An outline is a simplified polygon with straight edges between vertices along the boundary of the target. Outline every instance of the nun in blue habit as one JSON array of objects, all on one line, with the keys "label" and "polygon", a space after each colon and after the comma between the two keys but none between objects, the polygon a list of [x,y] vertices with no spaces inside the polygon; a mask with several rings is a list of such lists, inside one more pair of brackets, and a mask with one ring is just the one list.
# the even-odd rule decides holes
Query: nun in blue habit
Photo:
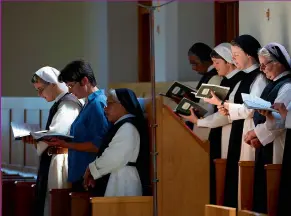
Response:
[{"label": "nun in blue habit", "polygon": [[84,184],[85,188],[89,188],[93,196],[135,196],[150,195],[150,148],[147,124],[140,104],[135,94],[131,89],[121,89],[109,90],[107,101],[107,106],[105,109],[105,113],[109,121],[113,123],[114,125],[105,137],[97,155],[96,160],[89,165],[84,176]]}]

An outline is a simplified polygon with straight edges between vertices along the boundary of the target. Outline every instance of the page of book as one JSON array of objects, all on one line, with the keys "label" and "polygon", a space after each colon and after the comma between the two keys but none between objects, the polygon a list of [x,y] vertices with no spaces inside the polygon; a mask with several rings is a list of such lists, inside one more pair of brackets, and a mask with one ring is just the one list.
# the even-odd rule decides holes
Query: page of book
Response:
[{"label": "page of book", "polygon": [[31,132],[33,132],[40,131],[40,127],[39,124],[33,124],[23,123],[11,122],[11,126],[13,135],[15,140],[18,140],[22,138],[22,137],[29,136]]},{"label": "page of book", "polygon": [[208,111],[198,104],[186,98],[183,98],[179,104],[177,106],[175,110],[175,112],[180,114],[188,116],[191,115],[190,109],[194,109],[194,111],[195,115],[199,118],[205,116],[205,115]]},{"label": "page of book", "polygon": [[49,140],[53,138],[56,138],[68,141],[70,141],[75,137],[59,133],[53,132],[31,132],[30,134],[34,139],[38,141],[45,140]]},{"label": "page of book", "polygon": [[272,104],[268,101],[264,100],[261,98],[253,95],[242,93],[241,93],[243,101],[246,107],[249,109],[261,110],[265,110],[275,112],[279,112],[276,110],[271,108]]},{"label": "page of book", "polygon": [[224,100],[226,97],[230,89],[229,87],[219,86],[220,85],[206,84],[202,84],[195,95],[198,98],[212,98],[211,91],[213,91],[217,97],[221,100]]}]

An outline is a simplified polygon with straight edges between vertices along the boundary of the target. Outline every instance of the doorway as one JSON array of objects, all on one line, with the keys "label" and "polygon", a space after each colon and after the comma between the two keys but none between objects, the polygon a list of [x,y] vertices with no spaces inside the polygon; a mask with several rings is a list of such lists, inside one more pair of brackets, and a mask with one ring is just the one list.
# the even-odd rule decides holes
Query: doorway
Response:
[{"label": "doorway", "polygon": [[217,45],[223,42],[229,42],[239,35],[239,1],[215,1],[215,32],[215,45]]}]

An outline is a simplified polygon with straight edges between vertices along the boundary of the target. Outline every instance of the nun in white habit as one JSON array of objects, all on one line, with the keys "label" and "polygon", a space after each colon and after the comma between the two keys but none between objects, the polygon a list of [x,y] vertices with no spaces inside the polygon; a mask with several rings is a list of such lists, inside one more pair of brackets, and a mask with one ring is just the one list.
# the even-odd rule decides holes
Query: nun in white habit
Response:
[{"label": "nun in white habit", "polygon": [[139,103],[133,91],[128,89],[116,89],[110,91],[107,100],[107,106],[105,109],[105,113],[109,121],[113,123],[113,126],[106,135],[98,152],[96,160],[89,165],[84,176],[84,187],[93,187],[92,192],[92,196],[135,196],[150,195],[150,155],[148,131],[145,119]]},{"label": "nun in white habit", "polygon": [[[226,158],[227,156],[228,146],[231,128],[231,122],[228,117],[219,113],[216,108],[216,112],[201,119],[198,119],[191,109],[192,116],[182,116],[186,119],[196,124],[198,128],[211,128],[209,136],[210,146],[210,168],[211,176],[210,180],[211,200],[210,198],[211,204],[215,204],[216,197],[215,192],[215,168],[213,160],[220,158]],[[232,60],[231,45],[230,43],[222,43],[213,49],[211,56],[214,66],[217,71],[219,76],[223,77],[223,79],[220,85],[231,88],[226,100],[233,102],[237,92],[240,82],[244,77],[245,73],[237,69]],[[205,99],[205,102],[217,106],[223,102],[212,93],[213,97],[210,99]]]},{"label": "nun in white habit", "polygon": [[[80,112],[82,105],[78,99],[73,95],[69,93],[66,85],[58,82],[58,77],[60,73],[58,70],[52,67],[46,66],[47,67],[40,68],[33,76],[31,81],[33,84],[39,96],[43,98],[48,102],[54,102],[53,106],[50,109],[45,130],[46,129],[50,132],[55,132],[63,134],[69,134],[69,130],[71,125]],[[53,147],[49,147],[45,142],[36,142],[29,138],[22,141],[36,144],[37,153],[40,157],[36,188],[36,215],[41,216],[49,216],[49,191],[54,188],[59,189],[69,187],[67,180],[68,163],[67,158],[67,149]]]}]

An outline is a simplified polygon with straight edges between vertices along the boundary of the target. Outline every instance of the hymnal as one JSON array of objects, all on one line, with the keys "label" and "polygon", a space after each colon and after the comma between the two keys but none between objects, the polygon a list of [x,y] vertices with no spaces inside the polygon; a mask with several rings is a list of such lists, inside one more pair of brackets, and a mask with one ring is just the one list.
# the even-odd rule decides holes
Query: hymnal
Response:
[{"label": "hymnal", "polygon": [[67,141],[68,142],[73,141],[71,140],[75,137],[71,136],[62,134],[54,132],[49,132],[50,131],[46,132],[31,132],[30,135],[37,141],[50,141],[50,140],[55,138]]},{"label": "hymnal", "polygon": [[29,136],[31,132],[46,132],[44,131],[40,131],[40,127],[39,124],[33,124],[23,123],[11,122],[11,126],[13,135],[15,140],[20,140],[23,138],[21,137]]},{"label": "hymnal", "polygon": [[175,110],[176,113],[179,114],[187,116],[191,115],[191,113],[190,109],[193,109],[194,112],[197,117],[200,118],[204,116],[208,111],[202,107],[198,104],[186,98],[183,98],[177,106]]},{"label": "hymnal", "polygon": [[268,101],[264,100],[263,99],[253,95],[242,93],[241,92],[243,102],[245,106],[249,109],[260,110],[264,110],[274,112],[279,112],[276,110],[271,108],[272,104]]},{"label": "hymnal", "polygon": [[166,94],[159,94],[168,97],[175,101],[177,103],[178,103],[185,97],[190,99],[194,99],[195,98],[195,94],[194,94],[197,90],[181,83],[176,81],[169,87],[169,88]]},{"label": "hymnal", "polygon": [[212,98],[211,91],[213,91],[217,97],[221,100],[224,100],[227,96],[228,93],[230,89],[229,87],[219,86],[220,85],[207,84],[203,83],[200,87],[195,95],[198,98]]}]

